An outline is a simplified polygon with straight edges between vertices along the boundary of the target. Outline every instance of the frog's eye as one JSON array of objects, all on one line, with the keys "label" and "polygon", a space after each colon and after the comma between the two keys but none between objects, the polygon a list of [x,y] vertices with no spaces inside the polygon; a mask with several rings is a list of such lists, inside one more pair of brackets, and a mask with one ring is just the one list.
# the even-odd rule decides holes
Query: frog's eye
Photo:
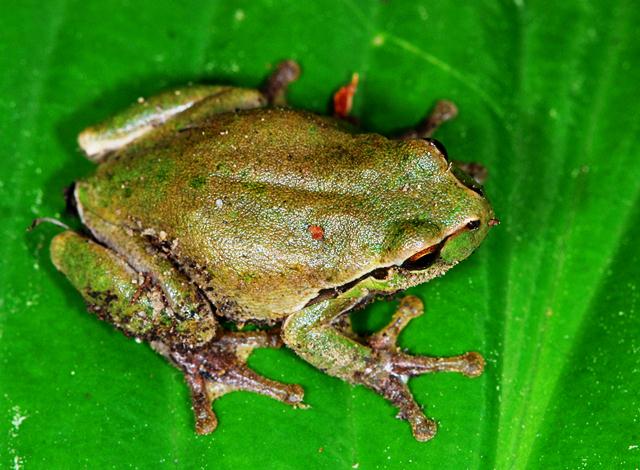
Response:
[{"label": "frog's eye", "polygon": [[[461,241],[459,236],[467,232],[471,232],[477,230],[481,225],[481,221],[476,219],[469,222],[456,231],[446,237],[438,243],[430,246],[414,254],[402,263],[401,267],[413,271],[420,271],[429,268],[438,258],[439,260],[442,251],[447,249],[447,242],[456,240]],[[463,256],[458,259],[462,259],[467,256]],[[464,237],[463,240],[462,238],[464,248]]]},{"label": "frog's eye", "polygon": [[432,265],[439,256],[439,252],[443,245],[442,242],[426,248],[416,253],[407,259],[401,266],[406,269],[413,271],[420,271],[425,269]]},{"label": "frog's eye", "polygon": [[479,228],[481,224],[480,220],[474,220],[466,224],[466,228],[469,230],[475,230]]},{"label": "frog's eye", "polygon": [[432,145],[442,154],[444,158],[448,161],[448,155],[447,151],[445,147],[439,140],[432,138],[424,138],[424,140],[428,142]]}]

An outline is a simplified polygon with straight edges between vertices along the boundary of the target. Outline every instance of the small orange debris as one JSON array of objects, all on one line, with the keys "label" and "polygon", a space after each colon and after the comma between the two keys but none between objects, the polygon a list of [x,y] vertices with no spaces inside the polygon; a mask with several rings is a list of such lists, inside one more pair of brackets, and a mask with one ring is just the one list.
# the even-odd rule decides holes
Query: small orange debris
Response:
[{"label": "small orange debris", "polygon": [[310,233],[313,240],[323,240],[324,238],[324,230],[321,226],[315,225],[309,225],[308,228],[309,233]]},{"label": "small orange debris", "polygon": [[333,98],[334,112],[335,116],[341,118],[346,118],[352,110],[353,98],[356,92],[359,80],[359,76],[358,73],[354,73],[350,83],[342,87],[335,93]]}]

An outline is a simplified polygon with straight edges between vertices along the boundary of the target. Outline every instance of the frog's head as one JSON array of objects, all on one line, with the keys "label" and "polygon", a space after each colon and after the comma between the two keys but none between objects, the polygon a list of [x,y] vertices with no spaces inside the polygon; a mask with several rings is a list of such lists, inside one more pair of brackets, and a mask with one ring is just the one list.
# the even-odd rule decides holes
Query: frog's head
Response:
[{"label": "frog's head", "polygon": [[490,228],[498,223],[490,204],[485,197],[482,186],[463,170],[448,161],[447,153],[441,143],[433,139],[415,140],[406,146],[412,157],[406,159],[413,170],[413,179],[406,188],[408,202],[403,208],[402,215],[395,225],[396,229],[392,231],[386,252],[384,262],[391,265],[385,276],[390,285],[390,290],[402,289],[425,282],[441,274],[470,255],[485,238]]}]

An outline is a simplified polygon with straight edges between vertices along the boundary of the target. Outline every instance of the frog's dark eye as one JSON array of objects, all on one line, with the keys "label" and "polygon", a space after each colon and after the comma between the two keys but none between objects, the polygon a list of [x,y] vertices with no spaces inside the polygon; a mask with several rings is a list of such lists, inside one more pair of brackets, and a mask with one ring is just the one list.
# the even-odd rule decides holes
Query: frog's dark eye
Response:
[{"label": "frog's dark eye", "polygon": [[424,138],[424,140],[432,144],[444,157],[448,162],[448,155],[447,151],[445,147],[439,140],[432,138]]},{"label": "frog's dark eye", "polygon": [[443,242],[426,248],[416,253],[402,263],[401,267],[414,271],[418,271],[426,269],[434,263],[439,256],[439,252],[443,244]]},{"label": "frog's dark eye", "polygon": [[480,220],[474,220],[466,224],[466,228],[470,230],[475,230],[479,228],[481,224]]}]

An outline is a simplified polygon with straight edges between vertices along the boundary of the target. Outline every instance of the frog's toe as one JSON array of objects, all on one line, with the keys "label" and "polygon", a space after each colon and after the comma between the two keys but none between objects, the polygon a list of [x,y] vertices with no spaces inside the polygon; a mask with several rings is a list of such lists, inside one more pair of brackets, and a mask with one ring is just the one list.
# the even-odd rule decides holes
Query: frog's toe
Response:
[{"label": "frog's toe", "polygon": [[446,357],[414,356],[402,353],[398,353],[392,356],[390,367],[396,374],[404,376],[411,376],[420,375],[433,372],[457,372],[469,377],[476,377],[482,374],[485,362],[482,356],[476,352],[468,352],[462,355]]},{"label": "frog's toe", "polygon": [[196,421],[195,426],[197,434],[204,435],[212,433],[216,429],[218,422],[216,416],[211,407],[212,399],[208,392],[205,381],[201,376],[186,374],[186,379],[191,392],[192,406]]},{"label": "frog's toe", "polygon": [[396,344],[397,337],[412,319],[423,313],[422,303],[417,297],[407,296],[401,302],[389,325],[370,337],[368,343],[372,350],[368,366],[359,378],[360,382],[382,395],[399,409],[398,417],[407,420],[410,424],[415,438],[420,441],[426,441],[432,438],[438,429],[435,421],[425,416],[421,408],[415,401],[406,384],[410,377],[433,372],[457,372],[469,377],[476,377],[483,372],[485,361],[479,353],[471,352],[456,356],[447,357],[414,356],[400,351]]},{"label": "frog's toe", "polygon": [[258,374],[243,364],[235,363],[228,363],[223,366],[223,370],[214,372],[204,372],[207,382],[207,386],[209,393],[213,400],[223,395],[232,391],[247,391],[264,395],[295,407],[302,407],[304,394],[302,387],[296,384],[287,384],[275,381]]},{"label": "frog's toe", "polygon": [[385,380],[378,383],[377,386],[372,388],[383,396],[399,409],[397,418],[407,420],[411,426],[412,432],[416,440],[423,442],[427,441],[433,438],[437,431],[437,423],[433,420],[425,415],[422,409],[415,400],[403,379],[389,375]]},{"label": "frog's toe", "polygon": [[252,350],[258,347],[278,347],[282,344],[277,330],[270,332],[249,332],[227,333],[202,347],[195,349],[182,348],[170,349],[159,343],[152,344],[157,351],[168,357],[170,361],[184,372],[186,380],[191,392],[192,404],[196,421],[196,433],[201,434],[208,434],[214,431],[217,426],[217,420],[211,406],[217,398],[234,391],[248,391],[264,395],[296,407],[304,407],[303,401],[304,393],[303,388],[296,384],[286,384],[269,379],[255,372],[246,365],[246,361]]},{"label": "frog's toe", "polygon": [[369,345],[374,349],[390,349],[395,347],[398,335],[402,332],[412,319],[416,318],[424,313],[424,307],[422,302],[417,296],[405,296],[401,301],[389,324],[376,333],[371,336],[368,340]]},{"label": "frog's toe", "polygon": [[293,60],[286,60],[278,64],[275,71],[271,74],[262,90],[267,99],[270,104],[278,106],[282,106],[286,105],[286,94],[288,86],[299,78],[300,74],[300,67],[298,63]]}]

